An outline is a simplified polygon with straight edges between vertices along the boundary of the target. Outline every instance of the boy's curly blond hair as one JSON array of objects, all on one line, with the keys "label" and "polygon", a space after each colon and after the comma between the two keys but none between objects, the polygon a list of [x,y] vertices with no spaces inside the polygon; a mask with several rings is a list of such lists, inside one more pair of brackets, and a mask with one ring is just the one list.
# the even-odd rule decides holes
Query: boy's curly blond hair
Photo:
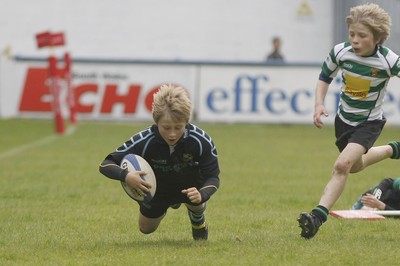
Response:
[{"label": "boy's curly blond hair", "polygon": [[157,124],[162,117],[167,114],[170,116],[173,121],[178,122],[183,122],[188,123],[190,120],[192,109],[192,104],[189,98],[188,92],[183,87],[170,84],[162,84],[159,89],[154,95],[154,99],[152,107],[152,113],[154,122]]},{"label": "boy's curly blond hair", "polygon": [[390,35],[391,19],[388,13],[376,4],[370,3],[357,6],[350,9],[350,15],[346,17],[346,22],[348,26],[353,24],[360,23],[369,28],[372,32],[376,41],[379,41],[379,44],[383,44],[384,41],[387,40]]}]

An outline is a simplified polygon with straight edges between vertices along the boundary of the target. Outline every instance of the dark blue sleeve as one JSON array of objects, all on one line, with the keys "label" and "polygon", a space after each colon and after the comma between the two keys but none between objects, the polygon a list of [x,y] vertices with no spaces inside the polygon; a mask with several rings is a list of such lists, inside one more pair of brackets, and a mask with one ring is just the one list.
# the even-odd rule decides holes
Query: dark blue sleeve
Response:
[{"label": "dark blue sleeve", "polygon": [[125,181],[125,178],[128,173],[128,170],[122,168],[118,165],[112,160],[108,159],[106,159],[99,165],[99,169],[100,173],[107,177],[111,179],[122,181]]},{"label": "dark blue sleeve", "polygon": [[331,84],[332,80],[334,79],[330,77],[323,73],[323,72],[322,70],[319,76],[319,80],[323,81],[329,84]]},{"label": "dark blue sleeve", "polygon": [[201,157],[201,171],[202,176],[206,178],[205,179],[203,184],[199,191],[202,197],[202,203],[210,199],[210,198],[218,189],[220,185],[220,181],[219,176],[220,172],[217,154],[217,151],[215,147],[213,142],[211,140],[211,143],[207,143],[203,145],[204,153]]}]

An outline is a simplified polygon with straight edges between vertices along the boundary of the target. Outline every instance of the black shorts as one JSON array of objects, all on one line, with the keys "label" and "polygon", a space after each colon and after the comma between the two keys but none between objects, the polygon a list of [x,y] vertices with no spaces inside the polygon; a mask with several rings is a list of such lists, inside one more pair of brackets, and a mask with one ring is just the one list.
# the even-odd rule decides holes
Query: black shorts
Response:
[{"label": "black shorts", "polygon": [[167,197],[159,198],[161,197],[154,198],[155,202],[151,201],[151,202],[147,204],[139,202],[140,208],[140,213],[144,216],[148,218],[157,218],[162,216],[166,214],[167,211],[170,206],[179,203],[183,203],[187,204],[192,205],[187,197],[182,194],[181,195],[174,197]]},{"label": "black shorts", "polygon": [[139,204],[140,206],[140,213],[144,216],[148,218],[157,218],[162,216],[166,214],[167,210],[170,206],[169,204],[145,204],[140,202]]},{"label": "black shorts", "polygon": [[335,127],[336,145],[341,153],[344,149],[348,143],[356,143],[362,145],[366,150],[366,152],[372,147],[380,135],[384,126],[386,122],[386,117],[381,120],[366,121],[356,126],[352,126],[347,124],[342,121],[338,115],[336,115],[335,120]]}]

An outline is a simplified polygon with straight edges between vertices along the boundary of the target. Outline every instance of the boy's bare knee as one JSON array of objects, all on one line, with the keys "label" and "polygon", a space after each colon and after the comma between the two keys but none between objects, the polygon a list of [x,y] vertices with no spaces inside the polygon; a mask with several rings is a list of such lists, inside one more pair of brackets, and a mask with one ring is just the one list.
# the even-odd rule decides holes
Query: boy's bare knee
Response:
[{"label": "boy's bare knee", "polygon": [[363,169],[362,165],[355,165],[350,169],[350,173],[357,173],[361,171],[362,169],[363,171]]},{"label": "boy's bare knee", "polygon": [[155,232],[157,228],[144,228],[140,227],[139,229],[141,233],[146,234],[150,234],[154,232],[154,230]]},{"label": "boy's bare knee", "polygon": [[344,174],[348,173],[351,169],[351,165],[349,161],[347,160],[339,160],[338,162],[337,160],[334,166],[334,170],[333,168],[334,173],[339,174]]}]

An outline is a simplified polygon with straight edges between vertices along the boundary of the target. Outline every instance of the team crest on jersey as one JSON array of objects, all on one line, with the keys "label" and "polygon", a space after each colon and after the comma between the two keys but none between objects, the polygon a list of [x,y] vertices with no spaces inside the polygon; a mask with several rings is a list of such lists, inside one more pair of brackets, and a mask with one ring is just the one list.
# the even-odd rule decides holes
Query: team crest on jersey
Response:
[{"label": "team crest on jersey", "polygon": [[187,163],[193,161],[193,155],[191,154],[183,154],[182,161],[183,159],[183,162]]},{"label": "team crest on jersey", "polygon": [[378,75],[379,71],[379,69],[373,68],[372,68],[371,72],[371,76],[374,77],[376,77]]}]

